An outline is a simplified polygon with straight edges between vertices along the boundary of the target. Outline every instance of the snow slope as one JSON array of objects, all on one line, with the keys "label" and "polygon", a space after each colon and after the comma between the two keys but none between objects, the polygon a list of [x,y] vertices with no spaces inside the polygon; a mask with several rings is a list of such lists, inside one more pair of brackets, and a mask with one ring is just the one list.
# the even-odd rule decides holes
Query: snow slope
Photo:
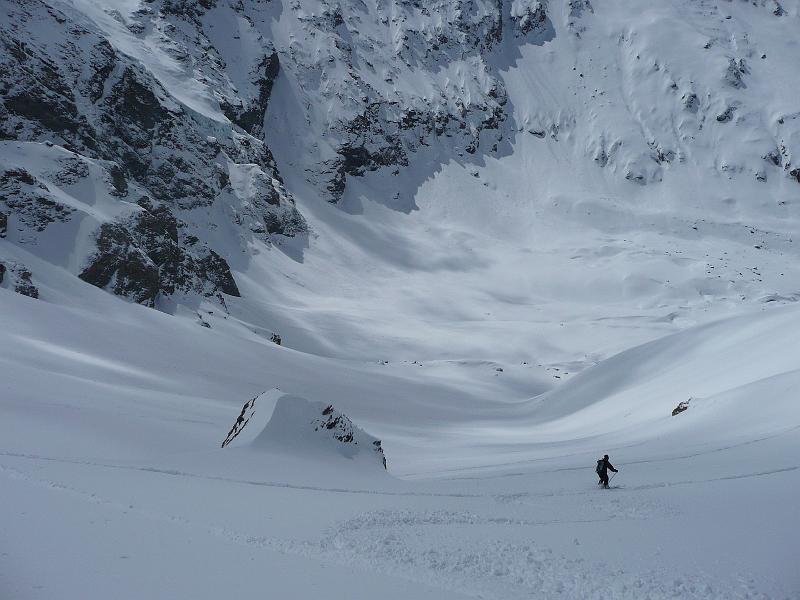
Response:
[{"label": "snow slope", "polygon": [[[800,584],[792,567],[796,553],[799,423],[795,394],[800,378],[795,338],[800,313],[791,306],[701,326],[629,350],[603,362],[542,397],[509,404],[515,383],[479,366],[443,377],[440,371],[309,356],[265,342],[247,341],[132,304],[120,312],[114,299],[98,289],[84,299],[90,308],[67,308],[4,292],[0,329],[5,352],[0,363],[3,396],[0,462],[7,502],[1,526],[6,556],[0,580],[8,598],[84,597],[87,579],[102,597],[214,597],[228,589],[247,596],[265,590],[295,597],[471,597],[700,598],[797,597]],[[218,448],[245,399],[271,384],[336,406],[384,442],[392,476],[298,453]],[[605,450],[621,470],[608,493],[595,489],[594,459]],[[672,418],[671,408],[693,395],[689,410]]]}]

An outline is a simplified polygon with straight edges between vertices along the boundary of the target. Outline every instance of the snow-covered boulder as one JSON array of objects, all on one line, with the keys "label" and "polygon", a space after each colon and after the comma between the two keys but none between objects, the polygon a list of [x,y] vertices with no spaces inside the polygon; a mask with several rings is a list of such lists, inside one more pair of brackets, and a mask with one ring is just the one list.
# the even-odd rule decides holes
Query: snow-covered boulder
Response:
[{"label": "snow-covered boulder", "polygon": [[245,404],[221,447],[239,447],[312,458],[326,459],[332,457],[342,457],[369,465],[386,468],[386,461],[380,441],[357,426],[345,415],[329,404],[310,400],[273,389],[250,400]]}]

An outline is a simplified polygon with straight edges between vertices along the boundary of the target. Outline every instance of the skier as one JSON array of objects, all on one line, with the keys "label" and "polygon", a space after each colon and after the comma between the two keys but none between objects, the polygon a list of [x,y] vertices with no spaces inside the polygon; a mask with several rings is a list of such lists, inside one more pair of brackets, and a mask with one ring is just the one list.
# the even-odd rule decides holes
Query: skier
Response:
[{"label": "skier", "polygon": [[619,471],[609,462],[609,457],[606,453],[603,458],[597,461],[596,472],[600,480],[597,485],[602,484],[605,489],[608,489],[608,485],[609,481],[608,472],[609,469],[615,473]]}]

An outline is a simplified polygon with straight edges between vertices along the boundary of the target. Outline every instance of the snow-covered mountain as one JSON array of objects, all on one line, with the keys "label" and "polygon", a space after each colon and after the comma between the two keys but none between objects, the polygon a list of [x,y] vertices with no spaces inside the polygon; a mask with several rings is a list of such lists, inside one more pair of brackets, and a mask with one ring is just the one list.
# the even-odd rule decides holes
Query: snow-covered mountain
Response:
[{"label": "snow-covered mountain", "polygon": [[[796,338],[800,317],[800,0],[3,0],[0,4],[0,470],[2,481],[0,598],[152,597],[423,598],[796,598],[800,585],[796,572],[800,357]],[[606,451],[620,470],[616,489],[598,497],[593,464]],[[246,422],[246,433],[221,450],[220,442]]]},{"label": "snow-covered mountain", "polygon": [[[174,313],[189,308],[189,315],[208,326],[208,301],[244,326],[269,338],[276,330],[288,331],[283,343],[304,350],[349,356],[332,348],[343,340],[307,339],[318,326],[293,313],[299,305],[319,305],[319,296],[335,297],[337,281],[358,295],[340,299],[342,307],[364,299],[359,287],[374,290],[399,271],[418,281],[424,273],[446,280],[448,289],[489,293],[469,279],[482,270],[508,273],[480,275],[492,292],[537,306],[576,301],[588,291],[577,280],[587,272],[593,300],[625,305],[623,312],[658,306],[661,318],[682,318],[688,307],[724,298],[723,304],[793,299],[798,291],[794,239],[800,198],[797,2],[633,2],[596,6],[587,1],[295,2],[51,1],[4,2],[2,23],[2,259],[7,273],[3,286],[31,294],[49,285],[42,271],[31,266],[36,258],[129,300]],[[420,312],[399,306],[391,321],[419,319]],[[363,333],[354,331],[350,344],[363,344]],[[372,307],[385,300],[368,291]]]}]

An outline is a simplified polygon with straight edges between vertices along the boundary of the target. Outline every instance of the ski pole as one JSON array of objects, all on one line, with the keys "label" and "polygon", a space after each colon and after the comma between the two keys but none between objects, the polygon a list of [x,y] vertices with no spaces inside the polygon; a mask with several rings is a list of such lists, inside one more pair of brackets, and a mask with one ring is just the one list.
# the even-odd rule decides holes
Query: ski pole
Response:
[{"label": "ski pole", "polygon": [[613,479],[616,476],[617,472],[614,472],[609,480],[609,485],[610,483]]}]

